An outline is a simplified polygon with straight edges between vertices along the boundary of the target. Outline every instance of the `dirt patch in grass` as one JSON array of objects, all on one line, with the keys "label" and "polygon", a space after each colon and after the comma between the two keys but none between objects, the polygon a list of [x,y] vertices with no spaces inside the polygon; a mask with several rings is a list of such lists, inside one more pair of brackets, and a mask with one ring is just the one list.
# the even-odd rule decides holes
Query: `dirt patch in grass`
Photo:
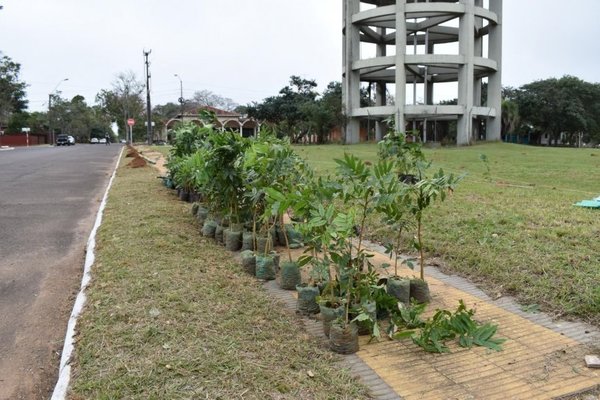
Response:
[{"label": "dirt patch in grass", "polygon": [[130,158],[132,158],[128,165],[131,168],[138,168],[145,167],[147,164],[146,160],[143,158],[136,148],[133,147],[128,145],[125,157]]},{"label": "dirt patch in grass", "polygon": [[122,168],[118,170],[98,236],[96,261],[92,269],[93,278],[89,288],[87,306],[78,324],[78,338],[73,366],[73,378],[70,398],[86,398],[175,399],[179,398],[244,399],[336,399],[368,398],[366,390],[338,365],[336,356],[304,333],[299,319],[270,297],[255,279],[246,275],[228,252],[200,236],[189,212],[189,205],[181,202],[155,179],[155,170],[148,168]]},{"label": "dirt patch in grass", "polygon": [[144,157],[150,160],[155,169],[159,172],[160,176],[166,176],[168,171],[165,165],[168,158],[169,153],[171,146],[153,146],[141,145],[135,147],[139,152]]},{"label": "dirt patch in grass", "polygon": [[133,158],[131,162],[128,165],[129,167],[134,168],[139,168],[143,167],[147,165],[147,163],[142,157],[138,156],[134,158]]},{"label": "dirt patch in grass", "polygon": [[139,157],[139,153],[136,148],[135,148],[130,145],[127,146],[126,156],[124,157],[131,158]]}]

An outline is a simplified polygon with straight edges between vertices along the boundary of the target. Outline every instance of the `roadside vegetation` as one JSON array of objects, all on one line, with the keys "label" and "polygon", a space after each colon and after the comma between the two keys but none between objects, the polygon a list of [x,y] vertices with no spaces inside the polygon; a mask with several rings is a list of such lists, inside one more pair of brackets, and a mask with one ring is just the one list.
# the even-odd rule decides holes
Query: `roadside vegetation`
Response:
[{"label": "roadside vegetation", "polygon": [[[527,310],[542,310],[558,317],[575,317],[600,325],[600,241],[599,211],[573,207],[574,202],[600,196],[600,150],[538,147],[496,143],[459,148],[425,149],[426,156],[434,162],[433,169],[441,167],[446,171],[465,176],[457,190],[445,201],[425,216],[425,248],[433,262],[449,273],[457,273],[477,283],[494,298],[506,295],[515,296]],[[295,146],[295,151],[309,162],[318,173],[324,175],[336,169],[335,158],[343,158],[344,152],[350,152],[361,159],[372,162],[377,161],[377,148],[373,143],[349,146],[330,145],[316,146]],[[370,218],[366,236],[375,241],[388,244],[395,235],[376,219]],[[409,233],[402,244],[404,252],[415,254]]]},{"label": "roadside vegetation", "polygon": [[156,171],[150,167],[134,169],[121,165],[107,204],[103,223],[98,236],[96,261],[86,309],[78,324],[79,331],[70,398],[88,398],[175,399],[180,398],[243,399],[322,399],[367,398],[366,389],[355,381],[336,361],[336,356],[305,334],[298,319],[281,305],[269,297],[257,281],[243,272],[230,252],[202,237],[190,213],[190,205],[181,202],[156,179]]},{"label": "roadside vegetation", "polygon": [[[579,318],[600,325],[600,228],[598,211],[573,207],[573,203],[583,199],[589,199],[600,196],[600,151],[591,149],[544,148],[495,143],[461,148],[426,149],[426,156],[433,161],[433,169],[442,167],[445,171],[466,175],[457,190],[443,203],[432,209],[424,218],[426,251],[445,272],[460,274],[479,284],[494,298],[504,295],[513,295],[528,309],[545,311],[557,316]],[[377,159],[377,147],[371,143],[351,146],[297,146],[295,150],[321,174],[326,174],[335,168],[334,158],[341,158],[346,151],[373,162]],[[378,220],[369,219],[367,235],[370,239],[384,243],[391,242],[394,234]],[[409,235],[403,243],[405,251],[415,253]]]},{"label": "roadside vegetation", "polygon": [[[198,233],[200,227],[190,215],[190,204],[176,201],[175,195],[160,185],[153,168],[132,169],[121,165],[109,199],[98,240],[97,258],[86,310],[79,323],[80,331],[74,365],[71,398],[315,398],[367,398],[367,391],[336,363],[335,355],[303,333],[299,320],[266,294],[254,278],[244,273],[230,253]],[[485,288],[492,297],[514,294],[527,309],[548,311],[557,316],[578,317],[598,325],[600,321],[600,240],[597,211],[572,207],[573,202],[599,195],[600,151],[589,149],[538,148],[503,144],[489,144],[469,147],[425,150],[428,158],[446,171],[465,176],[454,193],[424,215],[424,246],[428,260],[446,271],[468,277]],[[335,159],[343,159],[347,151],[366,161],[377,161],[377,146],[370,144],[353,146],[295,146],[295,150],[323,176],[336,169]],[[398,236],[381,221],[369,216],[363,233],[367,238],[387,244]],[[416,255],[411,232],[407,232],[397,249]]]}]

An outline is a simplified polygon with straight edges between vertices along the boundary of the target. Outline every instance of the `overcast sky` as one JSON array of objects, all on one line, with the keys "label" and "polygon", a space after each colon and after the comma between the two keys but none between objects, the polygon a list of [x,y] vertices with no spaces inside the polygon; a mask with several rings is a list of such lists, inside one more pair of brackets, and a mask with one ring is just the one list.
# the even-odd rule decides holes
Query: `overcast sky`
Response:
[{"label": "overcast sky", "polygon": [[[179,79],[173,75],[178,73],[183,79],[184,97],[189,98],[195,91],[206,89],[244,104],[274,95],[287,84],[291,74],[317,80],[321,92],[330,81],[341,80],[342,0],[20,0],[0,0],[0,51],[22,65],[22,79],[30,85],[27,90],[30,110],[46,110],[49,94],[63,78],[70,78],[58,86],[64,99],[82,94],[91,105],[100,89],[108,89],[119,72],[133,70],[141,80],[144,76],[143,49],[151,49],[152,98],[154,105],[177,101],[179,94]],[[596,0],[504,0],[503,85],[518,86],[531,81],[570,74],[592,82],[600,82],[600,22],[600,1]]]}]

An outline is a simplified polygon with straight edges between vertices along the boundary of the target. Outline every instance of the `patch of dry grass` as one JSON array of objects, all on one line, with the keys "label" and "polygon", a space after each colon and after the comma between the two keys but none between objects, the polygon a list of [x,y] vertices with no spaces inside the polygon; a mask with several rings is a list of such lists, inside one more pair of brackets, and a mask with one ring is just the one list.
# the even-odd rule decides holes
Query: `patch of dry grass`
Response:
[{"label": "patch of dry grass", "polygon": [[303,332],[300,320],[268,296],[256,280],[244,274],[228,252],[211,241],[201,238],[189,212],[190,205],[180,202],[155,179],[156,172],[150,168],[131,169],[121,166],[110,194],[97,243],[97,255],[86,308],[79,324],[70,398],[185,399],[189,398],[226,399],[347,399],[368,397],[366,390],[336,363],[337,358]]}]

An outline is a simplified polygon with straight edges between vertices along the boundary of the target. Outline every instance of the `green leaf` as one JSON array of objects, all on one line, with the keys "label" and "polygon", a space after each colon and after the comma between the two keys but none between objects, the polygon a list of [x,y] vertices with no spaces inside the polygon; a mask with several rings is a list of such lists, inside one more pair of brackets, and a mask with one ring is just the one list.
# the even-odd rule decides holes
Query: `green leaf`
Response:
[{"label": "green leaf", "polygon": [[309,255],[303,255],[299,257],[297,261],[299,266],[301,267],[306,265],[310,263],[313,259],[313,257]]},{"label": "green leaf", "polygon": [[473,345],[473,341],[472,337],[464,336],[466,335],[461,335],[459,338],[459,345],[462,347],[467,348],[471,348]]},{"label": "green leaf", "polygon": [[396,332],[391,336],[396,340],[401,340],[411,338],[412,335],[415,334],[415,330],[403,330],[401,331]]},{"label": "green leaf", "polygon": [[368,314],[364,313],[361,313],[352,320],[353,322],[358,321],[358,322],[367,321],[371,320],[371,318]]},{"label": "green leaf", "polygon": [[379,326],[377,322],[376,322],[373,324],[372,337],[379,338],[380,338],[381,335]]}]

